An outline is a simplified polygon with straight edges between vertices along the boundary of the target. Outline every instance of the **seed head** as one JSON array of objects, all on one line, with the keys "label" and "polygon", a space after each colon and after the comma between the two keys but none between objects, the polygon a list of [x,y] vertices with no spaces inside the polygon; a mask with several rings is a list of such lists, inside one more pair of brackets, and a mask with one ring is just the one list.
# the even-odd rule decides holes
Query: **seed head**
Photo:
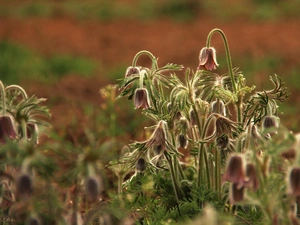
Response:
[{"label": "seed head", "polygon": [[143,88],[140,88],[136,89],[134,98],[134,102],[135,108],[142,109],[148,109],[150,106],[150,102],[148,93],[147,89]]},{"label": "seed head", "polygon": [[200,70],[214,70],[216,69],[218,65],[216,57],[216,50],[212,47],[206,48],[208,47],[205,47],[201,49],[199,56],[199,64],[197,69]]},{"label": "seed head", "polygon": [[229,159],[226,166],[225,172],[223,178],[224,181],[228,181],[233,183],[237,185],[235,186],[238,188],[244,187],[243,186],[246,180],[245,161],[243,156],[241,155],[232,155]]},{"label": "seed head", "polygon": [[138,74],[140,73],[140,69],[137,67],[135,67],[129,66],[126,71],[125,73],[125,77],[130,77],[131,75]]},{"label": "seed head", "polygon": [[7,116],[0,116],[0,143],[4,144],[9,139],[15,139],[17,135],[15,131],[11,117]]}]

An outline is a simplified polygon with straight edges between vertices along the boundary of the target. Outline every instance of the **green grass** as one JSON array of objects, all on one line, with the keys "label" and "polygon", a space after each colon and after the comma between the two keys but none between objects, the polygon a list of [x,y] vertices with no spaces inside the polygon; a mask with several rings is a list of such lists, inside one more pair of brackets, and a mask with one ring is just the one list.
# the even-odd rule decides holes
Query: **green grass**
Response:
[{"label": "green grass", "polygon": [[11,42],[1,41],[0,44],[0,79],[5,83],[9,84],[17,82],[21,80],[30,79],[50,80],[57,79],[68,74],[75,74],[85,76],[91,75],[95,72],[97,68],[97,64],[93,61],[80,57],[69,55],[55,55],[48,57],[42,56],[23,46],[15,44]]}]

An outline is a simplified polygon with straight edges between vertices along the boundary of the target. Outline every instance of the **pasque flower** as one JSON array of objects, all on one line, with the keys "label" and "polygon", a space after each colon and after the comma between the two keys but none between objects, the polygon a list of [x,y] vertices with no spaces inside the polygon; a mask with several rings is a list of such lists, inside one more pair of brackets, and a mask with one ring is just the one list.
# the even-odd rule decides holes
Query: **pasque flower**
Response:
[{"label": "pasque flower", "polygon": [[137,88],[135,92],[134,101],[135,108],[142,109],[148,109],[150,107],[149,98],[148,92],[147,89],[143,88]]},{"label": "pasque flower", "polygon": [[151,137],[145,146],[153,148],[155,150],[156,154],[161,154],[165,150],[166,142],[166,135],[164,127],[164,121],[160,121],[157,126],[157,127],[153,133]]},{"label": "pasque flower", "polygon": [[289,193],[294,196],[299,197],[300,195],[300,167],[293,167],[290,172],[288,177],[289,189]]},{"label": "pasque flower", "polygon": [[247,180],[246,175],[245,160],[243,156],[241,155],[232,155],[229,159],[226,166],[225,172],[223,178],[224,181],[228,181],[234,183],[232,184],[236,184],[236,187],[239,188],[243,187],[246,180]]},{"label": "pasque flower", "polygon": [[125,73],[125,77],[130,77],[131,75],[138,74],[140,73],[140,69],[137,67],[135,67],[129,66],[126,71]]},{"label": "pasque flower", "polygon": [[8,139],[12,139],[16,138],[17,135],[15,131],[11,117],[7,116],[0,116],[0,143],[5,143]]},{"label": "pasque flower", "polygon": [[206,48],[208,47],[205,47],[201,49],[199,56],[199,62],[198,69],[201,70],[214,70],[216,69],[218,65],[216,57],[216,50],[212,47]]}]

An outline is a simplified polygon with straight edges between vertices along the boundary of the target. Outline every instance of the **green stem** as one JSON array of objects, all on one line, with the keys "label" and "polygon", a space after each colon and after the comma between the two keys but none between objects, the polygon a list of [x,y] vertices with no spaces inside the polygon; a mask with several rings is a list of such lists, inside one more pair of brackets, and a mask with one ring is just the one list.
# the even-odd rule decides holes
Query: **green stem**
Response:
[{"label": "green stem", "polygon": [[157,61],[154,55],[150,52],[146,50],[143,50],[139,52],[134,56],[132,64],[132,67],[136,67],[137,62],[138,58],[142,55],[148,55],[152,61],[152,69],[156,69],[158,68],[157,63]]},{"label": "green stem", "polygon": [[3,84],[1,80],[0,81],[0,85],[2,101],[2,115],[5,116],[6,112],[6,102],[5,89]]},{"label": "green stem", "polygon": [[27,140],[28,135],[27,134],[27,124],[25,120],[26,119],[21,119],[21,126],[22,132],[22,136],[24,140]]},{"label": "green stem", "polygon": [[[199,162],[198,163],[198,175],[197,186],[199,187],[201,183],[202,177],[201,179],[202,164],[201,164],[203,160],[203,155],[204,155],[206,170],[207,181],[208,183],[208,187],[210,190],[210,174],[208,162],[207,157],[207,153],[205,149],[204,148],[204,143],[201,143],[199,148],[198,157]],[[206,135],[207,130],[211,120],[213,117],[212,115],[208,117],[204,126],[202,130],[201,136],[201,140],[203,140]]]},{"label": "green stem", "polygon": [[123,175],[119,175],[118,178],[118,194],[121,194],[122,192],[122,187],[124,176]]},{"label": "green stem", "polygon": [[178,203],[181,198],[180,188],[178,182],[176,174],[174,168],[171,157],[167,154],[165,154],[165,156],[169,164],[170,169],[171,173],[171,176],[174,189],[175,195],[177,201]]},{"label": "green stem", "polygon": [[229,73],[231,78],[233,89],[235,94],[237,94],[237,89],[235,81],[234,76],[233,70],[231,57],[228,42],[224,32],[220,29],[219,28],[215,28],[209,33],[207,38],[206,47],[209,49],[212,36],[215,32],[218,32],[221,36],[223,40],[225,48],[227,61]]}]

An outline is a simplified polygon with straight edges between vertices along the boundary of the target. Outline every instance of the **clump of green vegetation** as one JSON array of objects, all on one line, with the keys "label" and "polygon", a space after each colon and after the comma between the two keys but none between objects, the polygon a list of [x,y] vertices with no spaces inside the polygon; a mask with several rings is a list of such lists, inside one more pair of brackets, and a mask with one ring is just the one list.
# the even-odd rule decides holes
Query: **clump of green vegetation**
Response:
[{"label": "clump of green vegetation", "polygon": [[46,80],[50,81],[69,74],[75,74],[87,76],[93,74],[97,68],[96,63],[91,60],[86,59],[78,57],[67,55],[52,56],[48,57],[43,57],[24,47],[7,41],[2,41],[0,44],[0,70],[1,78],[4,83],[12,83],[17,82],[23,79],[35,79]]}]

